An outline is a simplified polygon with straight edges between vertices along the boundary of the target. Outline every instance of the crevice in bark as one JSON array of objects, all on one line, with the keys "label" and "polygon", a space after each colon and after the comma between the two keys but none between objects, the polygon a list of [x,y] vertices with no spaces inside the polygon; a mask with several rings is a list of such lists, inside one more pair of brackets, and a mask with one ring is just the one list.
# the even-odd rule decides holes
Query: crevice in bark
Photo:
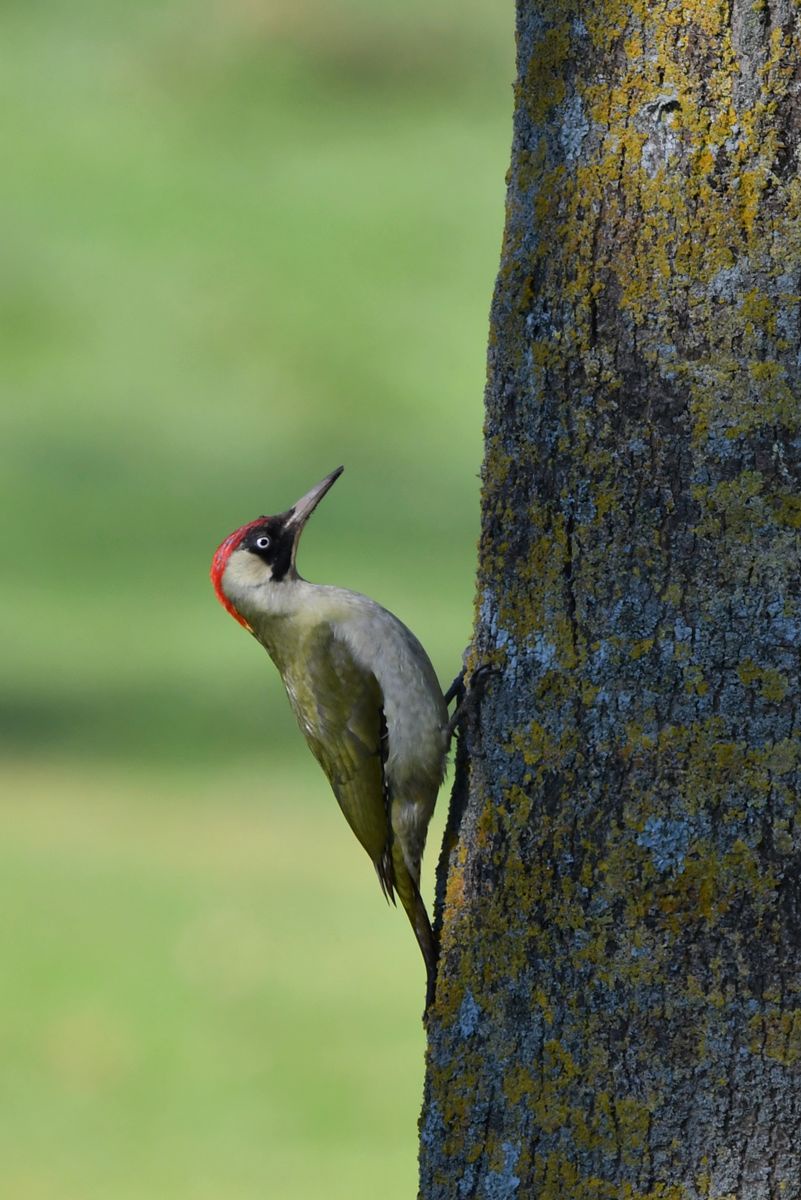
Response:
[{"label": "crevice in bark", "polygon": [[462,820],[466,806],[469,792],[469,757],[464,735],[459,733],[455,736],[456,746],[454,762],[454,780],[449,801],[448,814],[442,844],[435,874],[435,893],[433,919],[433,928],[435,937],[439,943],[441,933],[447,880],[451,864],[452,854],[459,841]]}]

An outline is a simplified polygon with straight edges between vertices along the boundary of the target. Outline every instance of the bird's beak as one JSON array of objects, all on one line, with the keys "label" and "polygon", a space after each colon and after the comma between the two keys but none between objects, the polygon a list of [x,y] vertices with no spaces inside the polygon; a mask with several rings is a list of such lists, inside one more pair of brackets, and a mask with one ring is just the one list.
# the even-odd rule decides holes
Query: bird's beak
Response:
[{"label": "bird's beak", "polygon": [[299,535],[309,517],[322,499],[342,473],[345,467],[340,466],[311,489],[293,505],[287,526],[296,527]]}]

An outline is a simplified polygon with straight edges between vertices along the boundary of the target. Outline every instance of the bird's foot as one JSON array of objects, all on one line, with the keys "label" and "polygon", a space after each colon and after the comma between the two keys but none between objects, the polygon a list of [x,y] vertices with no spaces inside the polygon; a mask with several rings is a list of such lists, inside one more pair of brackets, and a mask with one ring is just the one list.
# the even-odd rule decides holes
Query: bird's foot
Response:
[{"label": "bird's foot", "polygon": [[444,696],[448,706],[455,697],[457,702],[456,707],[448,722],[447,731],[448,745],[462,721],[481,696],[491,675],[500,669],[495,663],[485,663],[480,665],[465,680],[466,672],[465,668],[455,679]]},{"label": "bird's foot", "polygon": [[449,707],[453,700],[457,698],[457,709],[464,698],[465,692],[465,669],[463,669],[454,679],[444,695],[446,706]]}]

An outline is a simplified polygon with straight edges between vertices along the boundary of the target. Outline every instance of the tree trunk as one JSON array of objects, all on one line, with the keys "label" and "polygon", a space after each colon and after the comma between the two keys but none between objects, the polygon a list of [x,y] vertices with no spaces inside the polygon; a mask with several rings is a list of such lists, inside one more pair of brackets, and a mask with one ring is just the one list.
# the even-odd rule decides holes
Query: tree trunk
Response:
[{"label": "tree trunk", "polygon": [[801,442],[801,184],[799,180],[801,25],[797,0],[537,0],[519,0],[516,111],[505,236],[492,313],[474,661],[499,666],[467,720],[440,872],[437,920],[443,945],[421,1125],[421,1196],[426,1200],[798,1199],[801,1195],[801,682],[801,581],[799,569]]}]

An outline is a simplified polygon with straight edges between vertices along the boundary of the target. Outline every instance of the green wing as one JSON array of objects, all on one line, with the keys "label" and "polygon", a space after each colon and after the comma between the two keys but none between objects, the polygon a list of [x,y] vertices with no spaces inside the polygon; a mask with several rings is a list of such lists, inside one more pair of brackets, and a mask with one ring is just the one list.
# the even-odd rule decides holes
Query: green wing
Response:
[{"label": "green wing", "polygon": [[374,675],[356,662],[348,646],[327,627],[317,628],[304,648],[303,679],[293,680],[288,689],[295,712],[312,751],[322,767],[343,812],[354,833],[375,864],[383,890],[392,900],[394,880],[391,855],[391,829],[384,767],[385,733],[382,691]]},{"label": "green wing", "polygon": [[385,770],[387,744],[382,691],[374,675],[356,662],[348,646],[326,626],[316,628],[306,636],[294,671],[284,673],[284,681],[296,716],[311,749],[324,770],[347,821],[372,860],[385,895],[394,902],[396,891],[411,923],[427,966],[427,1007],[433,999],[437,964],[437,946],[415,876],[411,875],[401,843],[392,836],[391,803]]}]

